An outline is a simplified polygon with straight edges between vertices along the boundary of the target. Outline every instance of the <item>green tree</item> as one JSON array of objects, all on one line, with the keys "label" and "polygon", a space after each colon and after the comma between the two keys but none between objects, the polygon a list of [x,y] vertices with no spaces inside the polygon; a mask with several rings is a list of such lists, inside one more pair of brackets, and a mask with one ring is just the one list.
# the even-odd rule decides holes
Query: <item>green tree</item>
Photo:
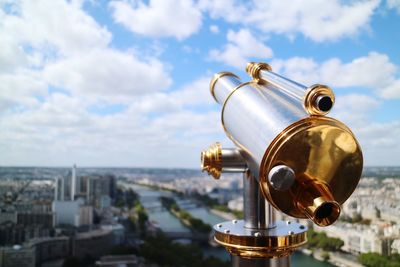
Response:
[{"label": "green tree", "polygon": [[364,253],[359,255],[358,259],[360,263],[367,267],[400,267],[400,257],[396,254],[389,257],[386,257],[381,255],[377,253]]},{"label": "green tree", "polygon": [[322,252],[321,256],[323,260],[324,261],[328,261],[330,259],[330,255],[329,252],[323,251],[325,252]]}]

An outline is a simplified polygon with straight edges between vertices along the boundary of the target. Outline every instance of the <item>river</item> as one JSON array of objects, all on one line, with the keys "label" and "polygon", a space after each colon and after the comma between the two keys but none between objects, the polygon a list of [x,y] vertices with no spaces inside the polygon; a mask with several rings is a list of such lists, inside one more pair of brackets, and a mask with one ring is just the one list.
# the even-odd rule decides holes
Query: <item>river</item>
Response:
[{"label": "river", "polygon": [[[187,232],[189,231],[177,218],[170,214],[167,210],[163,208],[160,202],[160,196],[174,197],[178,204],[182,206],[192,206],[186,210],[195,217],[201,219],[206,223],[213,225],[226,220],[210,212],[205,207],[198,207],[195,203],[188,199],[181,199],[171,192],[158,190],[138,185],[128,185],[140,196],[140,200],[142,204],[147,210],[150,220],[159,226],[163,231],[174,232]],[[334,265],[316,260],[312,257],[296,252],[292,255],[291,266],[296,267],[307,267],[311,266],[316,267],[331,267]],[[215,248],[211,247],[204,250],[204,254],[207,256],[215,256],[225,260],[229,260],[230,256],[223,247],[217,247]]]}]

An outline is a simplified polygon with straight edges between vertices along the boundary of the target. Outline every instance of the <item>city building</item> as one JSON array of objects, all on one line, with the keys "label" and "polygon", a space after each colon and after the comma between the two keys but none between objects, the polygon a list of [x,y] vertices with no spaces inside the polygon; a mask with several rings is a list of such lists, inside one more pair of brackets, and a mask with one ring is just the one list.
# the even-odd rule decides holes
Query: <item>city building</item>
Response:
[{"label": "city building", "polygon": [[74,164],[71,171],[66,175],[64,176],[59,176],[55,178],[54,185],[54,200],[56,201],[75,200],[76,196],[81,194],[81,180],[79,176],[77,174],[77,169],[76,164]]},{"label": "city building", "polygon": [[81,205],[79,209],[79,226],[85,225],[89,225],[93,224],[94,215],[94,211],[92,206],[88,205]]},{"label": "city building", "polygon": [[29,226],[40,225],[44,227],[45,228],[52,228],[55,226],[55,222],[56,216],[54,212],[37,213],[35,212],[18,212],[17,215],[17,224],[19,224],[25,226]]},{"label": "city building", "polygon": [[81,258],[87,257],[89,256],[94,258],[98,258],[103,255],[107,254],[113,246],[113,236],[112,231],[108,230],[99,229],[91,231],[77,234],[74,238],[72,249],[72,253],[74,257]]},{"label": "city building", "polygon": [[0,214],[0,225],[3,224],[8,223],[12,223],[16,224],[17,222],[17,212],[14,210],[10,211],[1,211]]},{"label": "city building", "polygon": [[113,236],[113,245],[119,245],[124,243],[126,239],[125,236],[125,229],[123,225],[119,224],[109,224],[107,225],[103,225],[102,224],[101,229],[109,231],[111,231]]},{"label": "city building", "polygon": [[86,185],[87,203],[93,206],[97,209],[103,209],[109,207],[111,204],[111,200],[115,197],[116,187],[116,183],[115,176],[109,175],[104,176],[95,176],[83,177],[86,181]]},{"label": "city building", "polygon": [[[393,226],[387,226],[373,224],[369,225],[355,224],[339,222],[335,224],[324,228],[315,226],[314,229],[320,232],[325,232],[328,236],[338,238],[344,241],[344,246],[341,248],[345,251],[355,254],[374,252],[383,255],[390,255],[392,250],[391,245],[394,239],[392,233],[394,231],[389,229]],[[386,231],[387,235],[384,235]]]},{"label": "city building", "polygon": [[24,246],[17,245],[10,247],[0,247],[0,267],[35,267],[35,249],[28,246]]},{"label": "city building", "polygon": [[67,257],[71,254],[70,247],[70,239],[65,236],[57,237],[38,238],[32,239],[25,244],[30,248],[35,251],[35,258],[36,266],[44,262],[49,261],[60,259],[63,259]]},{"label": "city building", "polygon": [[85,205],[83,200],[78,200],[74,201],[53,201],[53,211],[56,215],[55,225],[72,225],[78,227],[84,225],[89,225],[93,223],[93,207],[89,205]]},{"label": "city building", "polygon": [[78,175],[77,177],[77,169],[76,164],[74,164],[72,169],[71,186],[71,194],[70,198],[71,200],[75,200],[75,196],[81,192],[80,185],[80,180]]},{"label": "city building", "polygon": [[54,196],[54,200],[57,201],[64,201],[71,200],[72,188],[71,189],[72,180],[70,176],[59,176],[55,178]]},{"label": "city building", "polygon": [[101,257],[99,261],[96,262],[96,266],[113,267],[119,266],[130,267],[134,267],[138,266],[139,262],[139,259],[134,255],[112,255],[108,256],[105,256]]},{"label": "city building", "polygon": [[50,229],[39,225],[30,225],[26,226],[19,224],[6,223],[6,224],[0,225],[0,246],[8,245],[8,246],[17,244],[21,244],[26,241],[32,238],[47,237],[50,235]]}]

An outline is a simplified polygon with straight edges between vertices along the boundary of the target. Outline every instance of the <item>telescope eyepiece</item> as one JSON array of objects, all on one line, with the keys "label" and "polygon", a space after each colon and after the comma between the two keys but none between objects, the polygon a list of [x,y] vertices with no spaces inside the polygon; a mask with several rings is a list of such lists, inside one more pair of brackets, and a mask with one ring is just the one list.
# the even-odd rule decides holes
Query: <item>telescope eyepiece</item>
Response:
[{"label": "telescope eyepiece", "polygon": [[333,102],[330,96],[326,95],[322,95],[317,97],[316,102],[315,104],[318,109],[322,112],[329,112],[331,109],[333,105]]}]

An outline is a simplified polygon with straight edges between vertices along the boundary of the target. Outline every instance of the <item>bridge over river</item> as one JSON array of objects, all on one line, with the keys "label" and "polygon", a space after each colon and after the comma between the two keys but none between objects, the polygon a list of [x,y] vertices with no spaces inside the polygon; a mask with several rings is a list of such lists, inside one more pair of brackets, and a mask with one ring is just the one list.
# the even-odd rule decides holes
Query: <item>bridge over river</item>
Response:
[{"label": "bridge over river", "polygon": [[163,231],[164,234],[171,239],[175,240],[180,239],[186,239],[194,241],[205,242],[207,242],[213,239],[212,236],[213,235],[195,232],[189,232],[169,231]]}]

